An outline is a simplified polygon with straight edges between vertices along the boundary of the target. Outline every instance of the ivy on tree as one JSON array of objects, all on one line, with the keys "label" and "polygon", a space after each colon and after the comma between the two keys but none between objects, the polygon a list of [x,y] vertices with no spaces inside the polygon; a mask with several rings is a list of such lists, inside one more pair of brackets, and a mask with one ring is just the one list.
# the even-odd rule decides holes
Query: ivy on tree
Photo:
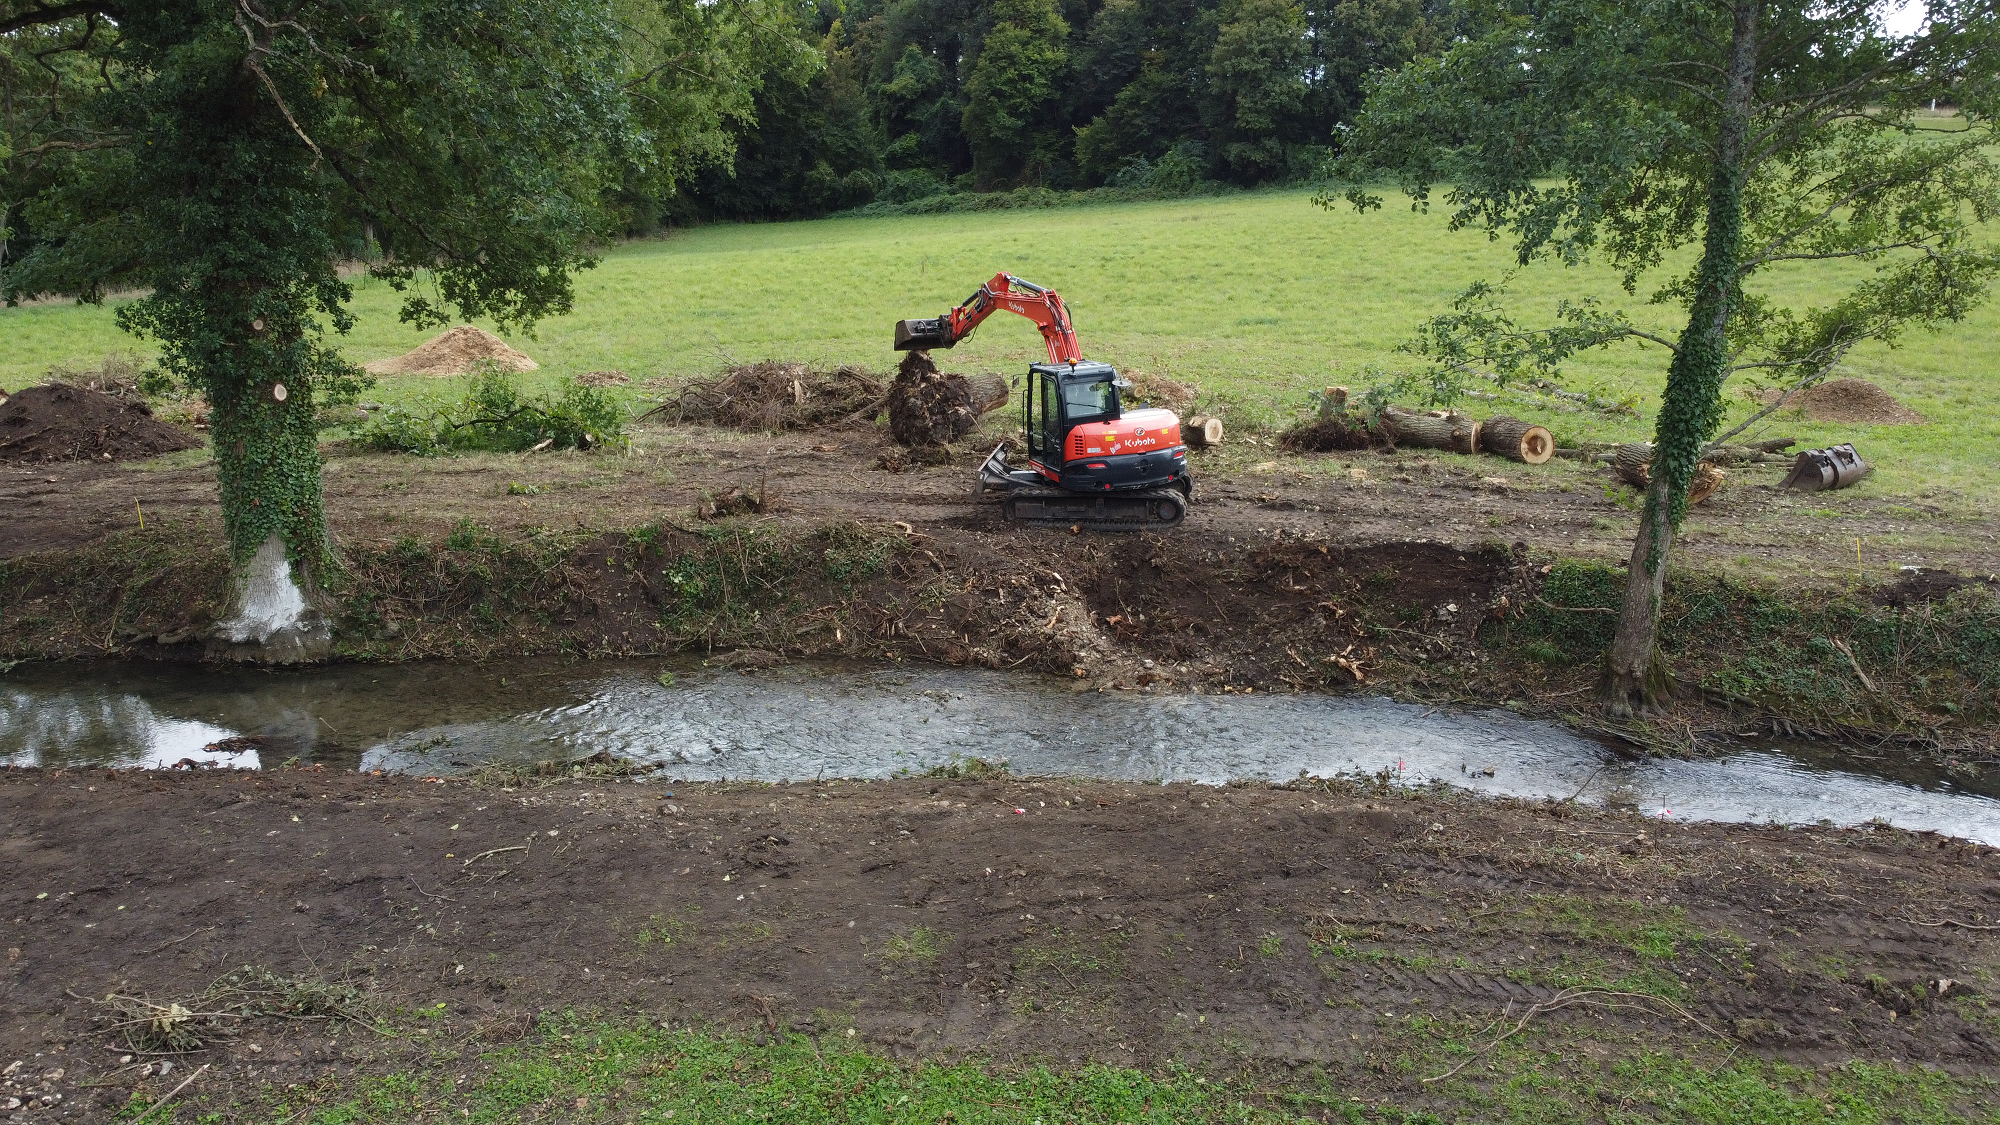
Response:
[{"label": "ivy on tree", "polygon": [[[1920,31],[1901,37],[1883,29],[1895,0],[1488,0],[1469,9],[1467,37],[1376,82],[1335,167],[1353,184],[1389,173],[1423,210],[1439,188],[1453,225],[1512,239],[1521,266],[1545,258],[1572,265],[1600,254],[1621,272],[1627,293],[1684,247],[1699,247],[1693,266],[1660,281],[1649,302],[1681,310],[1679,331],[1656,332],[1587,301],[1565,302],[1551,328],[1523,328],[1497,302],[1503,286],[1479,285],[1424,326],[1412,348],[1436,361],[1428,375],[1433,398],[1450,399],[1468,375],[1548,374],[1580,350],[1627,341],[1662,347],[1669,356],[1653,462],[1616,629],[1599,684],[1600,703],[1614,716],[1657,710],[1669,701],[1673,681],[1656,643],[1666,566],[1700,452],[1720,428],[1725,380],[1747,371],[1798,385],[1822,377],[1861,343],[1958,320],[1983,299],[2000,266],[2000,255],[1975,230],[2000,212],[2000,168],[1993,145],[2000,102],[2000,15],[1993,0],[1932,0]],[[1794,309],[1778,303],[1781,275],[1805,269],[1848,277],[1867,271],[1830,305]],[[1946,123],[1919,117],[1933,99],[1961,110]],[[1358,186],[1344,197],[1362,211],[1382,205],[1381,198]]]}]

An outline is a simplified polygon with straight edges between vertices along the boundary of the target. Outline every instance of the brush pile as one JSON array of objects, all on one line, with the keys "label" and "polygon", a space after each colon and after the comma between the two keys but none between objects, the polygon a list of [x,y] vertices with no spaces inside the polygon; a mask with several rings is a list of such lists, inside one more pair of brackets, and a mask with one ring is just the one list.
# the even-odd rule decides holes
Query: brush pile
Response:
[{"label": "brush pile", "polygon": [[976,426],[982,413],[1005,403],[1009,391],[1005,379],[996,375],[970,377],[940,372],[926,351],[912,351],[905,356],[888,391],[887,402],[891,434],[899,444],[916,449],[945,445],[964,437]]},{"label": "brush pile", "polygon": [[680,424],[704,424],[757,432],[827,428],[872,420],[884,403],[883,380],[858,366],[847,365],[827,370],[800,363],[765,362],[728,368],[720,378],[693,382],[643,416]]}]

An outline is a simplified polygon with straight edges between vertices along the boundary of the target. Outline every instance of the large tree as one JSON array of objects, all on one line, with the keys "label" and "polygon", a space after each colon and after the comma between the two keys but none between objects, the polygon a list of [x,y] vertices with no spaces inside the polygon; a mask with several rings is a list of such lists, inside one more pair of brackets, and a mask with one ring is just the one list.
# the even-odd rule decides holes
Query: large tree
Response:
[{"label": "large tree", "polygon": [[[1578,350],[1631,340],[1661,347],[1668,357],[1654,453],[1615,635],[1600,678],[1600,703],[1615,716],[1657,710],[1669,701],[1673,681],[1658,649],[1659,611],[1668,561],[1698,458],[1724,418],[1722,387],[1731,376],[1747,372],[1796,385],[1820,378],[1860,343],[1963,318],[2000,270],[2000,254],[1974,228],[2000,212],[1993,123],[2000,108],[2000,23],[1994,0],[1931,0],[1926,21],[1911,35],[1885,30],[1897,0],[1483,0],[1468,11],[1469,33],[1438,56],[1419,60],[1375,83],[1339,163],[1350,180],[1391,172],[1420,209],[1440,187],[1453,225],[1513,239],[1518,261],[1609,259],[1633,293],[1643,275],[1667,271],[1650,300],[1682,311],[1679,331],[1655,332],[1589,301],[1565,302],[1552,328],[1523,328],[1496,304],[1497,288],[1481,284],[1423,329],[1419,348],[1437,360],[1431,389],[1448,398],[1464,373],[1550,372]],[[1803,270],[1823,293],[1858,275],[1830,302],[1800,309],[1779,304]],[[1923,129],[1917,113],[1935,100],[1961,107],[1950,132]],[[1358,187],[1346,197],[1363,210],[1382,200]]]},{"label": "large tree", "polygon": [[717,26],[725,12],[756,20],[753,0],[727,5],[675,0],[0,0],[0,79],[5,79],[6,138],[0,152],[0,220],[12,235],[0,282],[8,301],[52,292],[97,302],[115,288],[139,288],[146,295],[117,309],[122,327],[160,342],[162,369],[207,396],[228,542],[240,565],[274,539],[309,574],[329,563],[314,420],[316,403],[353,388],[359,375],[326,338],[351,326],[340,262],[370,257],[374,273],[405,294],[404,319],[423,326],[482,316],[516,327],[569,309],[574,272],[591,265],[594,240],[612,231],[610,201],[622,184],[658,194],[696,158],[726,156],[722,124],[748,114],[729,55],[751,52],[749,31]]}]

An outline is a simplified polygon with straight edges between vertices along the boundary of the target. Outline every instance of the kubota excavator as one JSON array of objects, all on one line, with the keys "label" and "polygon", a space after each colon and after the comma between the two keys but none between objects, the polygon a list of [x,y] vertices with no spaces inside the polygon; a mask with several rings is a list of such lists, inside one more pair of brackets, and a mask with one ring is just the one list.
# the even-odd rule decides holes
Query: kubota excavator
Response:
[{"label": "kubota excavator", "polygon": [[907,352],[953,347],[996,310],[1005,309],[1035,321],[1043,336],[1050,360],[1029,366],[1022,403],[1027,449],[1026,469],[1009,465],[1006,441],[994,450],[980,470],[980,491],[1002,493],[1002,513],[1008,521],[1127,530],[1172,527],[1184,520],[1193,488],[1177,416],[1170,410],[1154,408],[1123,410],[1122,395],[1132,387],[1109,365],[1084,360],[1065,304],[1056,292],[1001,271],[960,305],[934,319],[903,320],[896,325],[894,348]]}]

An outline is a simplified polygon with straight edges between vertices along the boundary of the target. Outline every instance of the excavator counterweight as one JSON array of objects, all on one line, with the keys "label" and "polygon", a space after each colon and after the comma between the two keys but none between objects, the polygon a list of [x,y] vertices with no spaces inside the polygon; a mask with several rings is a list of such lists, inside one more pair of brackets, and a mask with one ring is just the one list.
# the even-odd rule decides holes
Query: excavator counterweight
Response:
[{"label": "excavator counterweight", "polygon": [[953,347],[996,310],[1004,308],[1036,322],[1043,337],[1050,361],[1030,365],[1021,402],[1028,457],[1024,468],[1009,463],[1007,442],[995,449],[980,470],[980,491],[1002,494],[1002,513],[1008,521],[1125,530],[1174,526],[1184,520],[1193,489],[1177,417],[1168,409],[1126,409],[1122,396],[1132,385],[1106,364],[1084,361],[1065,303],[1054,291],[1003,272],[981,286],[967,301],[936,318],[899,321],[895,333],[896,350],[927,350]]}]

